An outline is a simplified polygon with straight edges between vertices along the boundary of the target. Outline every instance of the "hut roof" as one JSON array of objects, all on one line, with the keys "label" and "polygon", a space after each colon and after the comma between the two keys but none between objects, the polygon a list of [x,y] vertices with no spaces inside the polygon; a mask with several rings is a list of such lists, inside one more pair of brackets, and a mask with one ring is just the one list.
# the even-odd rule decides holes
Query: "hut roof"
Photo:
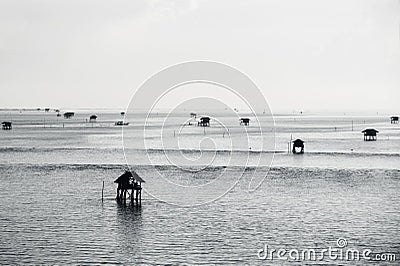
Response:
[{"label": "hut roof", "polygon": [[294,147],[295,146],[301,145],[299,146],[303,145],[304,141],[305,140],[297,139],[295,140],[293,140]]},{"label": "hut roof", "polygon": [[375,129],[366,129],[361,132],[363,133],[379,133],[379,131]]},{"label": "hut roof", "polygon": [[8,121],[4,121],[3,120],[2,125],[10,125],[13,123]]},{"label": "hut roof", "polygon": [[97,119],[97,115],[92,115],[91,114],[90,119]]},{"label": "hut roof", "polygon": [[123,181],[121,180],[132,178],[136,181],[138,182],[145,183],[145,181],[134,171],[126,171],[113,182],[115,183],[119,183]]},{"label": "hut roof", "polygon": [[199,119],[204,120],[210,120],[210,117],[208,117],[204,116],[206,117],[202,117]]},{"label": "hut roof", "polygon": [[392,116],[391,119],[399,119],[399,116]]},{"label": "hut roof", "polygon": [[240,118],[241,121],[250,121],[250,118]]}]

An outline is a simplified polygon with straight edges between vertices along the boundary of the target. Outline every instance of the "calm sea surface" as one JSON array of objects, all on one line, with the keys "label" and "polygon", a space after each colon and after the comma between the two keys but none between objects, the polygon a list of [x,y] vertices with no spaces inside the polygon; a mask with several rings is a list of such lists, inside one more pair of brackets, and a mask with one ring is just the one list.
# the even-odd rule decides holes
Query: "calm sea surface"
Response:
[{"label": "calm sea surface", "polygon": [[[139,134],[144,120],[139,114],[123,131],[113,123],[121,118],[119,113],[97,113],[99,121],[92,123],[86,122],[91,113],[78,113],[71,121],[56,117],[55,113],[27,112],[0,112],[1,121],[12,120],[14,128],[10,131],[0,130],[0,263],[5,264],[146,264],[150,265],[233,264],[249,265],[294,264],[368,264],[398,265],[400,258],[400,125],[391,125],[387,116],[277,116],[273,149],[259,147],[265,138],[272,139],[269,133],[262,137],[257,136],[255,126],[249,126],[249,142],[243,143],[235,133],[239,126],[236,118],[226,116],[225,123],[230,130],[228,135],[212,125],[207,131],[197,127],[189,127],[178,136],[178,122],[164,125],[167,139],[157,139],[163,120],[152,116],[145,150],[138,145],[143,137]],[[257,253],[267,245],[271,249],[314,249],[318,252],[329,247],[337,248],[337,238],[344,238],[348,243],[343,249],[352,248],[360,250],[372,249],[372,257],[378,253],[395,253],[397,262],[368,262],[364,260],[347,262],[325,256],[322,261],[274,260],[260,260]],[[210,203],[194,207],[177,207],[154,198],[148,194],[156,191],[167,198],[177,191],[165,189],[151,174],[156,170],[175,184],[187,186],[207,184],[223,173],[228,182],[237,179],[238,183],[222,197]],[[141,208],[116,204],[114,179],[125,170],[127,157],[129,165],[145,179],[143,200]],[[305,139],[305,155],[288,154],[288,141],[297,138]],[[364,142],[360,131],[366,128],[375,128],[380,131],[377,142]],[[249,192],[248,187],[254,175],[267,176],[257,191]],[[200,166],[188,159],[214,158],[202,171],[186,171]],[[182,202],[190,202],[200,195],[183,194],[178,196]],[[206,136],[212,139],[213,145],[199,146],[199,141]],[[179,150],[173,145],[167,146],[175,139],[179,139]],[[258,161],[260,153],[268,155],[267,160]],[[105,184],[103,202],[100,197],[103,180]],[[174,166],[171,162],[183,163],[181,168]],[[233,152],[230,145],[232,141],[236,143]],[[263,128],[264,132],[271,132],[272,128]],[[148,163],[150,157],[153,164]]]}]

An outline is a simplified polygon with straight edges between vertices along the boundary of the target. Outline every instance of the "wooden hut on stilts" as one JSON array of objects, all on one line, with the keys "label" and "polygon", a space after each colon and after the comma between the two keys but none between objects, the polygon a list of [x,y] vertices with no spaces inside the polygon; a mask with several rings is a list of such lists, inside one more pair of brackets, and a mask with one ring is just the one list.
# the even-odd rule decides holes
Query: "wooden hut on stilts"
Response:
[{"label": "wooden hut on stilts", "polygon": [[[300,139],[297,139],[293,141],[293,145],[292,152],[294,154],[298,154],[296,153],[303,154],[304,152],[304,141]],[[301,149],[299,150],[301,151],[297,151],[297,148]]]},{"label": "wooden hut on stilts", "polygon": [[205,127],[209,127],[210,125],[210,117],[201,117],[199,123],[198,121],[198,126]]},{"label": "wooden hut on stilts", "polygon": [[375,129],[366,129],[361,132],[364,134],[364,141],[376,141],[377,139],[377,133],[379,133],[379,131]]},{"label": "wooden hut on stilts", "polygon": [[2,122],[2,129],[5,130],[11,130],[12,128],[12,122],[7,121],[3,121],[5,122]]},{"label": "wooden hut on stilts", "polygon": [[126,203],[126,197],[127,191],[130,195],[132,205],[136,203],[137,206],[141,205],[142,195],[142,183],[146,183],[145,182],[136,172],[132,171],[125,171],[122,175],[117,178],[114,182],[114,183],[118,183],[116,201]]},{"label": "wooden hut on stilts", "polygon": [[250,120],[250,118],[240,118],[240,125],[249,126]]}]

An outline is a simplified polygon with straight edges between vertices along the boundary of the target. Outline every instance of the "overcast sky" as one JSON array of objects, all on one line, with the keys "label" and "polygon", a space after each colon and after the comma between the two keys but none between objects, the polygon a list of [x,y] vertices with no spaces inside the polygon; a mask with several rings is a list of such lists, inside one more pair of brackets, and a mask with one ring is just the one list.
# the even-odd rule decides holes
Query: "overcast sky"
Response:
[{"label": "overcast sky", "polygon": [[261,89],[274,111],[311,110],[327,109],[334,110],[400,110],[400,2],[396,0],[244,0],[240,1],[224,0],[185,0],[145,1],[64,0],[30,1],[0,0],[0,107],[45,107],[64,108],[92,107],[125,108],[135,89],[150,76],[165,67],[185,61],[198,60],[212,60],[230,65],[246,73]]}]

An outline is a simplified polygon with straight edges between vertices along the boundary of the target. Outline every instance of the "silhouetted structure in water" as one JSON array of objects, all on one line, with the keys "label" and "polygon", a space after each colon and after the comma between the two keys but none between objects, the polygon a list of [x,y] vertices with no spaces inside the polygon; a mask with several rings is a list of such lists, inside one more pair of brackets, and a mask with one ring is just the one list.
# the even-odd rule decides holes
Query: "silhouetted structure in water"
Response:
[{"label": "silhouetted structure in water", "polygon": [[399,122],[399,117],[397,116],[392,116],[391,119],[391,124],[398,124]]},{"label": "silhouetted structure in water", "polygon": [[125,126],[129,125],[129,122],[125,122],[121,120],[116,122],[115,121],[115,126]]},{"label": "silhouetted structure in water", "polygon": [[137,205],[141,205],[141,193],[142,189],[141,184],[145,182],[136,172],[125,171],[125,172],[113,182],[118,183],[116,200],[120,202],[122,202],[126,203],[126,194],[128,190],[131,190],[130,197],[131,197],[131,201],[132,205],[135,201]]},{"label": "silhouetted structure in water", "polygon": [[375,129],[366,129],[361,132],[364,134],[364,141],[376,141],[377,139],[377,133],[379,133],[379,131]]},{"label": "silhouetted structure in water", "polygon": [[193,112],[191,112],[190,115],[192,118],[196,118],[197,116],[197,114]]},{"label": "silhouetted structure in water", "polygon": [[[294,154],[298,153],[303,154],[304,152],[304,141],[300,139],[297,139],[293,141],[293,145],[292,152]],[[296,148],[300,148],[300,152],[297,152]]]},{"label": "silhouetted structure in water", "polygon": [[241,118],[240,121],[240,125],[249,126],[250,119],[248,118]]},{"label": "silhouetted structure in water", "polygon": [[45,108],[45,112],[49,112],[50,110],[50,108]]},{"label": "silhouetted structure in water", "polygon": [[5,130],[11,130],[12,128],[12,122],[5,121],[3,122],[2,123],[2,129]]},{"label": "silhouetted structure in water", "polygon": [[211,126],[210,125],[210,118],[208,117],[201,117],[199,123],[198,121],[198,126],[207,127]]},{"label": "silhouetted structure in water", "polygon": [[97,115],[91,115],[89,119],[90,122],[95,122],[97,118]]},{"label": "silhouetted structure in water", "polygon": [[119,113],[123,116],[125,115],[125,112],[123,112]]},{"label": "silhouetted structure in water", "polygon": [[73,112],[67,112],[63,114],[65,119],[69,119],[73,117],[74,117],[75,113]]}]

